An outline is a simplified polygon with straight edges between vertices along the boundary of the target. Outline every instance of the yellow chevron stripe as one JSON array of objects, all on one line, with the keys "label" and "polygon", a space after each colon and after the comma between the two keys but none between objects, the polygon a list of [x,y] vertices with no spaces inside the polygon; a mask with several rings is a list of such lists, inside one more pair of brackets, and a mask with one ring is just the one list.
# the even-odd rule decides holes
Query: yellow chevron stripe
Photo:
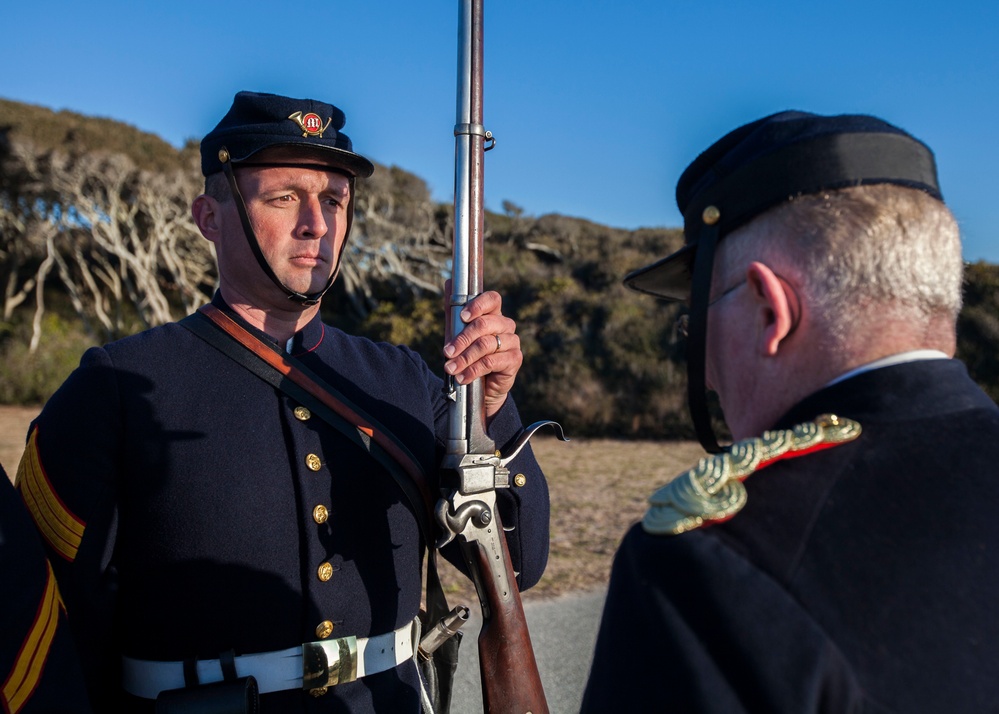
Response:
[{"label": "yellow chevron stripe", "polygon": [[71,562],[75,559],[85,528],[85,523],[69,510],[55,492],[46,474],[39,455],[37,444],[37,426],[31,434],[20,463],[15,481],[30,512],[41,534],[52,548],[60,555]]},{"label": "yellow chevron stripe", "polygon": [[46,561],[48,572],[46,584],[35,620],[24,641],[9,675],[0,690],[5,710],[11,714],[16,714],[27,702],[38,686],[55,634],[58,623],[59,610],[64,608],[51,565]]}]

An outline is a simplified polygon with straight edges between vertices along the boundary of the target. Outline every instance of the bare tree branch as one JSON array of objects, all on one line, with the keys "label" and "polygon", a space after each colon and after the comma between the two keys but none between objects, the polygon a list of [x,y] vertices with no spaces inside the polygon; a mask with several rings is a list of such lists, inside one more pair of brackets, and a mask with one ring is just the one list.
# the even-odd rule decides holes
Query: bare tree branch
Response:
[{"label": "bare tree branch", "polygon": [[[165,323],[190,312],[208,299],[219,283],[212,245],[199,234],[188,209],[204,184],[195,167],[166,173],[147,172],[126,155],[95,152],[73,154],[57,149],[39,152],[29,143],[14,138],[0,148],[0,267],[4,272],[3,319],[10,320],[33,292],[35,297],[31,348],[36,350],[42,338],[41,327],[49,290],[63,292],[85,326],[97,338],[111,339],[147,326]],[[424,183],[407,173],[388,167],[359,185],[353,232],[338,275],[354,310],[362,317],[378,307],[374,285],[385,284],[395,292],[440,294],[450,258],[450,219],[442,219]]]}]

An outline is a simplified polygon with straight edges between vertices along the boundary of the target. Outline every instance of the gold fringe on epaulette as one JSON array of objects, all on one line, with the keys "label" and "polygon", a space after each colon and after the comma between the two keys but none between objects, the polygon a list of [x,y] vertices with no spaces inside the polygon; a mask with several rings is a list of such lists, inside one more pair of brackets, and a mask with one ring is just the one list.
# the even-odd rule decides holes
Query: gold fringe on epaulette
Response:
[{"label": "gold fringe on epaulette", "polygon": [[791,429],[768,431],[761,436],[736,442],[727,452],[703,458],[694,466],[658,490],[648,499],[650,506],[642,521],[643,529],[648,533],[660,535],[676,535],[710,523],[730,519],[746,505],[747,495],[743,481],[752,473],[778,460],[846,443],[857,438],[861,432],[860,423],[827,413],[812,421],[797,425]]}]

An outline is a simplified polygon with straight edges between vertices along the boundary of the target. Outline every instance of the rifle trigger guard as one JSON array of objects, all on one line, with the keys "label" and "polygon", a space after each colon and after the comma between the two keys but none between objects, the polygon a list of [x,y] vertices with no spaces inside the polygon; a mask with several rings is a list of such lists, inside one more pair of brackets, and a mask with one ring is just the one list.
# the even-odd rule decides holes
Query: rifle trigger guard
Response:
[{"label": "rifle trigger guard", "polygon": [[561,425],[554,421],[550,420],[543,420],[534,423],[521,431],[514,440],[510,448],[509,452],[501,457],[500,465],[504,467],[507,463],[515,458],[538,430],[546,426],[552,426],[557,438],[562,441],[570,441],[565,436]]}]

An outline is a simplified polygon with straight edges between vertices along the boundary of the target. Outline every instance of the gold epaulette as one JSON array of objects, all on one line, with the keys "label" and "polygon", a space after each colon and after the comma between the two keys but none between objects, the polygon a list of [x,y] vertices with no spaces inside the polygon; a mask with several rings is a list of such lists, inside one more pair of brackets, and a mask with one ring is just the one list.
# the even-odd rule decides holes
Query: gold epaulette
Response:
[{"label": "gold epaulette", "polygon": [[862,433],[860,424],[852,420],[827,414],[789,429],[768,431],[760,437],[746,439],[733,444],[727,452],[706,457],[657,491],[648,499],[650,506],[642,521],[643,529],[650,534],[675,535],[712,523],[727,520],[743,508],[747,500],[746,488],[742,482],[752,473],[778,460],[807,454],[854,440]]}]

